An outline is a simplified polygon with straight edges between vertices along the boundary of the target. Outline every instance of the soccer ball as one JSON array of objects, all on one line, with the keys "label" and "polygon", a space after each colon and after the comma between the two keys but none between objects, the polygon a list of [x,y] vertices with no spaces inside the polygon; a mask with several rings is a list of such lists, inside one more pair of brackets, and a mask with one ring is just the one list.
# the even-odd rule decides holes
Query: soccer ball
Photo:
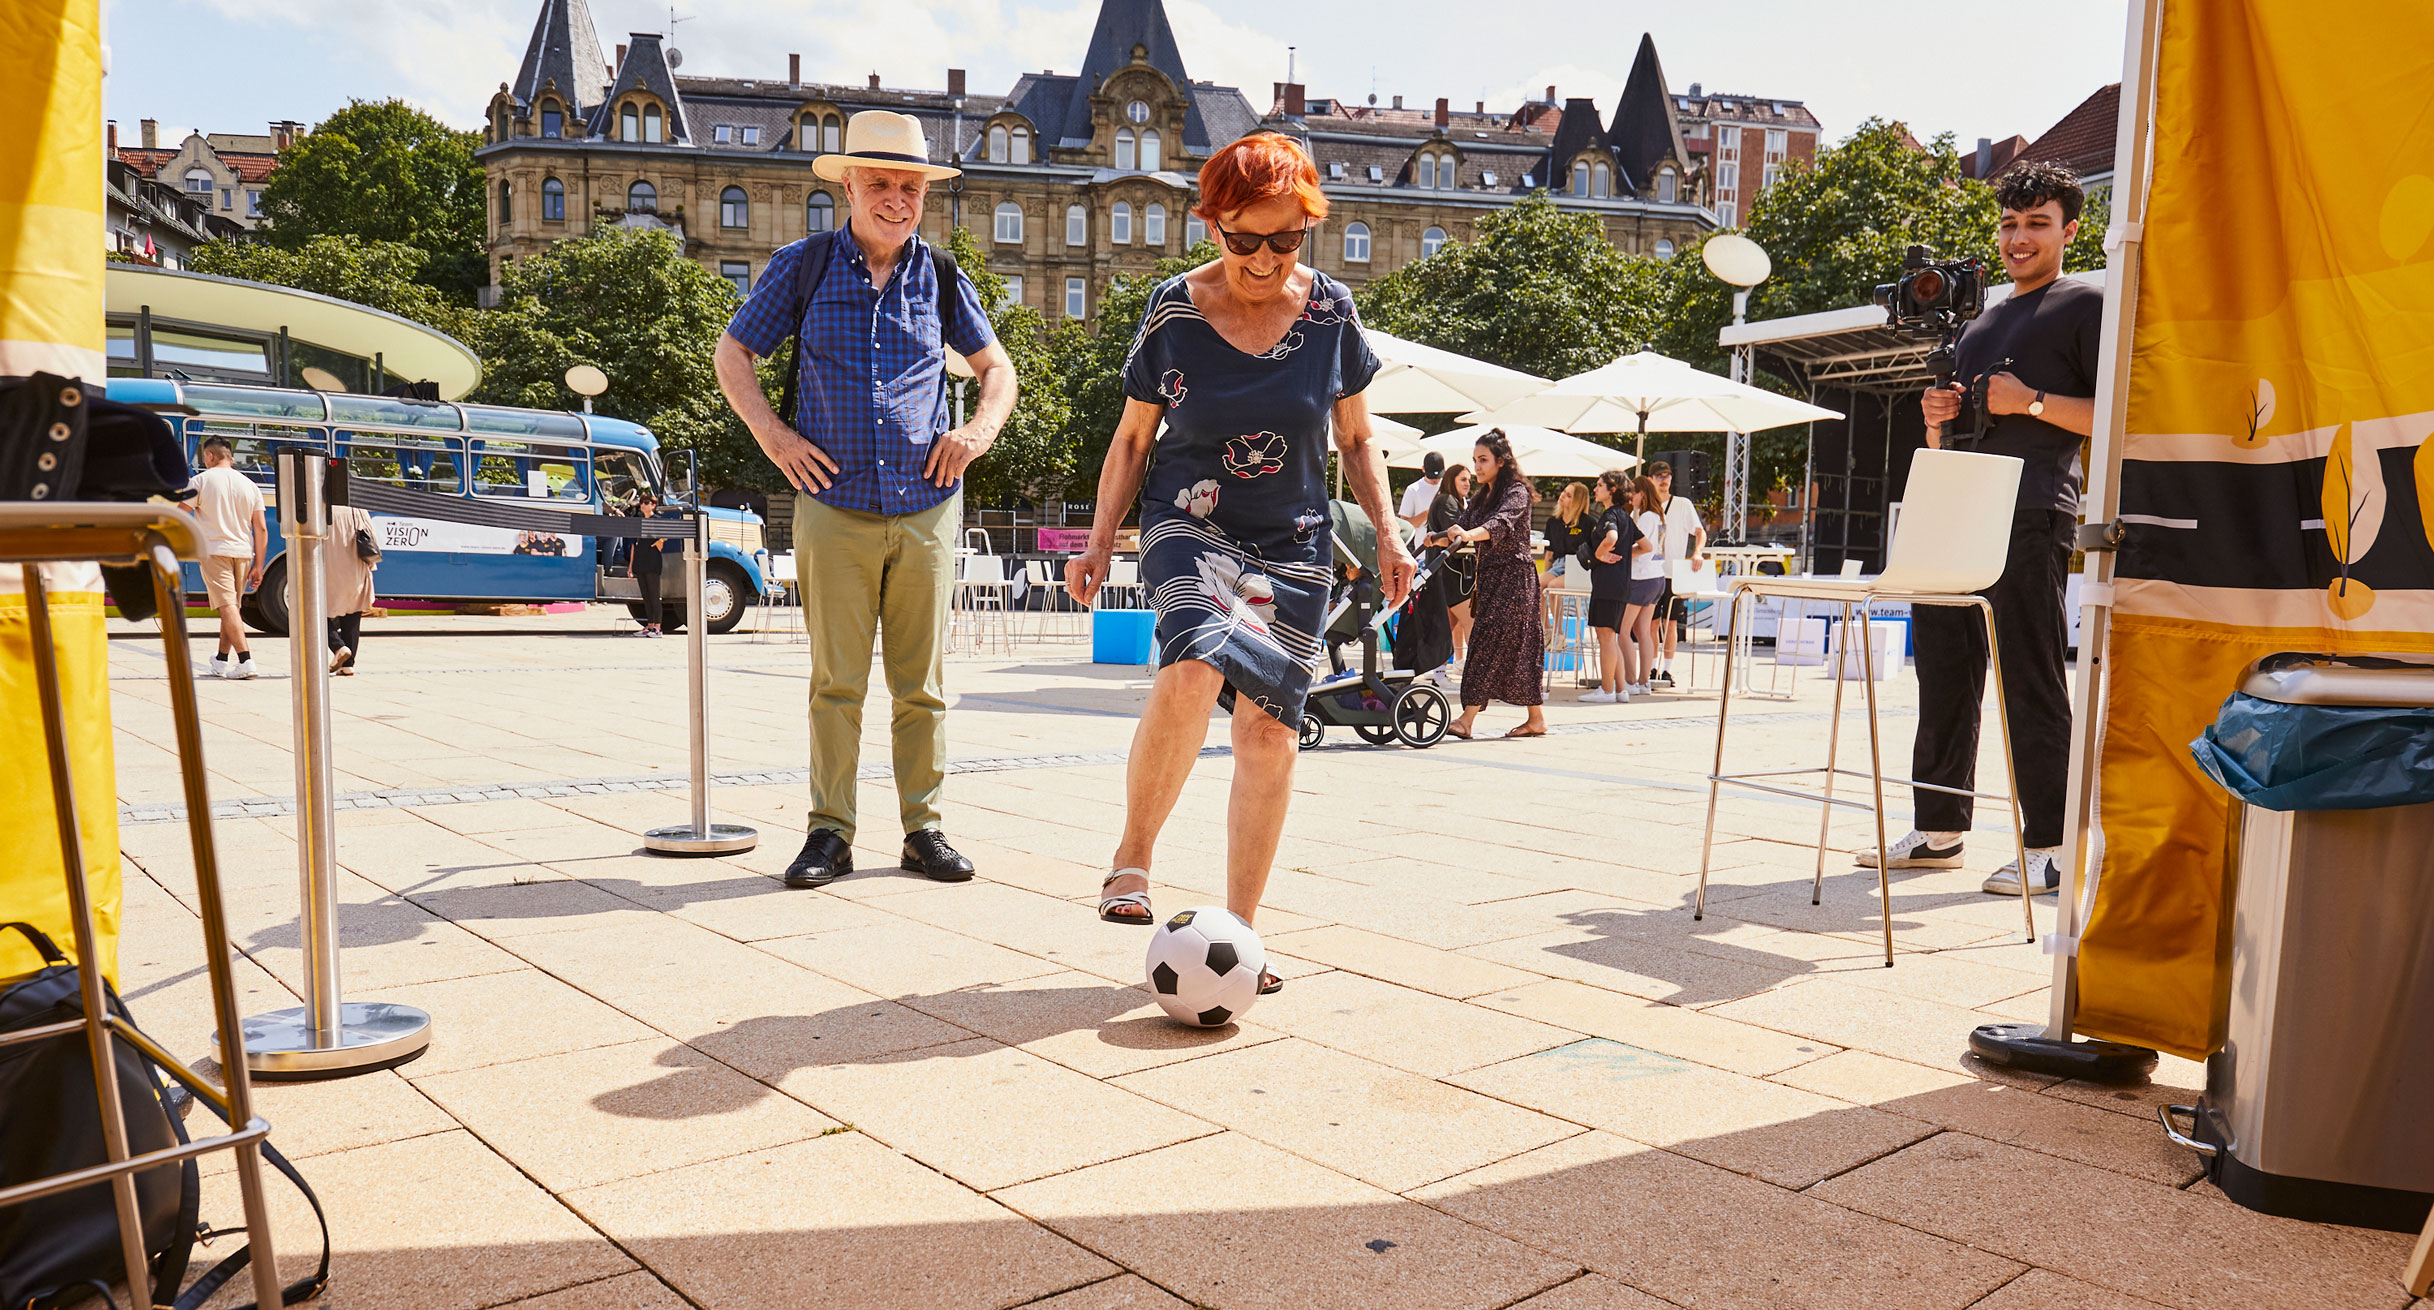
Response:
[{"label": "soccer ball", "polygon": [[1176,1021],[1196,1027],[1220,1027],[1241,1017],[1254,1004],[1266,962],[1263,943],[1249,924],[1224,907],[1204,906],[1179,912],[1156,930],[1147,953],[1148,984],[1159,1005]]}]

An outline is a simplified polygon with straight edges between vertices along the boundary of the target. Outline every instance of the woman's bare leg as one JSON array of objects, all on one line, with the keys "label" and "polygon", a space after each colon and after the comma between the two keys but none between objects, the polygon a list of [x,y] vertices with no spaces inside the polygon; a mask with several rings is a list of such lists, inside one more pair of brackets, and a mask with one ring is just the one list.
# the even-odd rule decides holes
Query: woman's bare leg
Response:
[{"label": "woman's bare leg", "polygon": [[1467,599],[1449,608],[1452,632],[1452,643],[1454,658],[1458,660],[1464,658],[1472,625],[1471,602]]},{"label": "woman's bare leg", "polygon": [[1623,630],[1619,640],[1623,650],[1626,685],[1636,685],[1645,681],[1651,671],[1644,652],[1644,634],[1650,606],[1631,605],[1626,607]]},{"label": "woman's bare leg", "polygon": [[1600,663],[1600,686],[1603,691],[1613,693],[1624,670],[1621,639],[1618,630],[1603,627],[1592,629],[1596,634],[1601,654]]},{"label": "woman's bare leg", "polygon": [[1292,777],[1299,747],[1297,727],[1288,727],[1246,699],[1238,698],[1232,723],[1233,779],[1229,797],[1227,873],[1228,907],[1248,922],[1253,922],[1270,874],[1290,802]]},{"label": "woman's bare leg", "polygon": [[1639,677],[1635,680],[1643,685],[1649,682],[1657,665],[1658,645],[1654,629],[1653,606],[1638,609],[1635,633],[1639,650]]},{"label": "woman's bare leg", "polygon": [[[1112,869],[1151,869],[1155,841],[1176,802],[1205,739],[1208,716],[1224,681],[1216,669],[1202,660],[1186,660],[1160,669],[1136,731],[1127,760],[1125,821]],[[1102,895],[1149,890],[1147,878],[1132,874],[1107,886]]]}]

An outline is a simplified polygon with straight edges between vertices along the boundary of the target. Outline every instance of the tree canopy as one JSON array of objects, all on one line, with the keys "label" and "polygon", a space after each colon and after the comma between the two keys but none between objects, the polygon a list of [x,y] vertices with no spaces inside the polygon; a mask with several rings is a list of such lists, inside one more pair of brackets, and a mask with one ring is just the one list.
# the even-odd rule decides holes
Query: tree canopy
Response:
[{"label": "tree canopy", "polygon": [[281,152],[279,166],[263,189],[264,242],[294,250],[318,237],[335,236],[403,244],[426,252],[425,282],[467,299],[486,279],[487,215],[482,166],[473,158],[480,134],[453,129],[401,100],[352,101]]}]

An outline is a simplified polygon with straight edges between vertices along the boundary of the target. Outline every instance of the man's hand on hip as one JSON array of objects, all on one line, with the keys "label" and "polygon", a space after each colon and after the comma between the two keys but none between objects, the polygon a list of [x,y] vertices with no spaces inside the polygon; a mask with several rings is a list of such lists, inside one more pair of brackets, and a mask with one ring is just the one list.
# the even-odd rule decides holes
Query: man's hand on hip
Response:
[{"label": "man's hand on hip", "polygon": [[796,489],[812,494],[829,489],[839,466],[829,454],[796,431],[781,424],[773,424],[766,430],[756,426],[752,433],[767,459],[782,472]]},{"label": "man's hand on hip", "polygon": [[970,463],[992,447],[996,434],[996,429],[974,422],[949,431],[935,440],[924,468],[924,478],[941,487],[951,486],[961,477]]}]

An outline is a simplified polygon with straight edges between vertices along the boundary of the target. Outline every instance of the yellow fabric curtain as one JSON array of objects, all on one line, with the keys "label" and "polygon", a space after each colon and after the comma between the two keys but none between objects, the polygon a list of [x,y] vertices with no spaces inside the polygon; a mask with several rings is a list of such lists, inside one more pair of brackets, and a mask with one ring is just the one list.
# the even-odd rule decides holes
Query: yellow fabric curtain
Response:
[{"label": "yellow fabric curtain", "polygon": [[2389,0],[2328,10],[2270,0],[2166,0],[2158,54],[2153,151],[2123,445],[2122,506],[2135,536],[2121,558],[2095,820],[2099,881],[2080,949],[2080,1032],[2201,1058],[2221,1045],[2228,970],[2223,848],[2228,798],[2198,771],[2187,750],[2253,659],[2276,651],[2434,652],[2434,118],[2424,111],[2434,79],[2434,4]]},{"label": "yellow fabric curtain", "polygon": [[[0,921],[26,921],[52,937],[71,958],[79,958],[70,920],[50,771],[39,704],[28,612],[19,565],[0,565],[0,762],[0,832],[7,835],[6,859],[0,859]],[[114,763],[100,570],[92,564],[44,565],[87,881],[92,896],[103,972],[116,984],[121,892]],[[0,983],[42,968],[40,958],[17,932],[0,934]]]},{"label": "yellow fabric curtain", "polygon": [[0,121],[9,125],[0,135],[0,377],[47,371],[99,382],[105,377],[103,263],[105,236],[100,42],[97,0],[9,0],[0,6]]}]

